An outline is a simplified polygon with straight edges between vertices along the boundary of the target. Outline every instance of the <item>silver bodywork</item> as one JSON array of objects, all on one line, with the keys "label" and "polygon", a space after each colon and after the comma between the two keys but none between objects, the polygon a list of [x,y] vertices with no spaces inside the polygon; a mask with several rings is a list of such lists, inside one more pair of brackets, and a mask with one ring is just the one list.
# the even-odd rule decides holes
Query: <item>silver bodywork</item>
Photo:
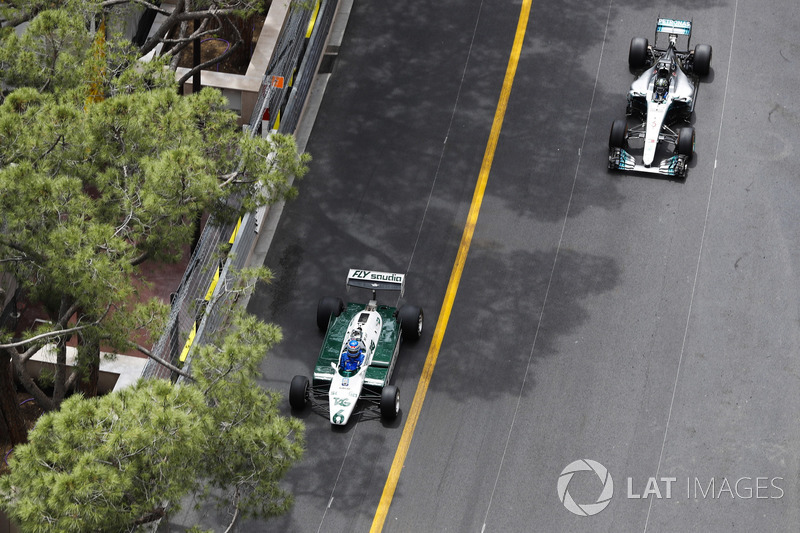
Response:
[{"label": "silver bodywork", "polygon": [[[679,107],[688,115],[693,111],[696,86],[684,71],[672,45],[652,68],[648,69],[633,82],[628,93],[629,110],[646,109],[644,116],[644,146],[642,158],[645,167],[651,167],[654,160],[657,145],[659,141],[668,140],[662,131],[665,125],[669,127],[668,115]],[[661,70],[669,71],[669,88],[664,98],[659,98],[654,89],[655,82]],[[634,128],[631,137],[639,136]]]},{"label": "silver bodywork", "polygon": [[[647,68],[634,79],[627,94],[627,115],[624,146],[610,144],[608,167],[612,169],[656,173],[669,176],[685,177],[691,152],[678,153],[679,130],[690,125],[700,78],[693,71],[694,52],[688,50],[692,22],[672,19],[659,19],[656,31],[656,43],[660,36],[668,35],[668,43],[665,48],[647,45]],[[660,78],[667,80],[668,85],[665,93],[657,90],[657,82]],[[686,50],[678,50],[678,37],[686,37]]]}]

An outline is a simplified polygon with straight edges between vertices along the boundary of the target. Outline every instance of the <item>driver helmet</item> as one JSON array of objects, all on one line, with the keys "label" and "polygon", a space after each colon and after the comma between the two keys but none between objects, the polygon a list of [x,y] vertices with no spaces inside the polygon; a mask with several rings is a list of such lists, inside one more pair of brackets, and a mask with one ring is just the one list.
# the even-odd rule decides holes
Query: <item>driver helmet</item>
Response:
[{"label": "driver helmet", "polygon": [[663,76],[659,72],[659,77],[655,80],[654,89],[655,94],[662,99],[665,95],[669,87],[669,80],[667,77]]},{"label": "driver helmet", "polygon": [[348,342],[346,351],[350,359],[358,359],[360,355],[361,348],[361,344],[359,340],[353,338]]}]

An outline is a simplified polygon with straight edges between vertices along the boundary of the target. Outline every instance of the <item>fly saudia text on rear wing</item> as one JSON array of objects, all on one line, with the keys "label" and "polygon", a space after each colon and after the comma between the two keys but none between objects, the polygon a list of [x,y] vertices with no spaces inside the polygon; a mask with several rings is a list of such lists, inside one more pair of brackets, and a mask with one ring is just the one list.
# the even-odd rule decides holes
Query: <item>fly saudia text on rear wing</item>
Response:
[{"label": "fly saudia text on rear wing", "polygon": [[346,283],[347,287],[354,287],[363,288],[371,290],[392,291],[399,291],[402,297],[404,291],[405,275],[403,274],[354,269],[350,269],[348,274]]}]

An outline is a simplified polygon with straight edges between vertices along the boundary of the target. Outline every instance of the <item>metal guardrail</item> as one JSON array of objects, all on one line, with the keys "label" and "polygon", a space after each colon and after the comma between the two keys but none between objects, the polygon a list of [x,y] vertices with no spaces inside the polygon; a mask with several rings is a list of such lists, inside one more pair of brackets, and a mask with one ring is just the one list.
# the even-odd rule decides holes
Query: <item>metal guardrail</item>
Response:
[{"label": "metal guardrail", "polygon": [[316,16],[316,21],[314,30],[307,41],[301,64],[295,79],[292,90],[288,96],[279,131],[293,132],[297,127],[306,100],[318,66],[320,63],[338,4],[338,0],[323,0]]},{"label": "metal guardrail", "polygon": [[[179,286],[171,299],[171,310],[165,331],[151,349],[155,355],[176,365],[191,363],[191,347],[203,343],[207,332],[214,332],[226,317],[221,310],[229,309],[227,296],[220,296],[222,288],[235,281],[234,276],[245,266],[258,236],[258,220],[254,213],[247,213],[238,224],[219,225],[213,219],[207,222]],[[327,38],[339,0],[320,0],[318,10],[304,8],[295,5],[291,7],[267,70],[263,77],[258,99],[246,130],[252,136],[262,130],[271,131],[279,121],[277,132],[293,133],[296,127]],[[171,371],[151,358],[141,376],[147,378],[174,378]],[[226,257],[220,257],[220,244],[231,243],[230,251]],[[266,109],[270,110],[268,120],[262,121]],[[313,22],[313,31],[308,31]]]}]

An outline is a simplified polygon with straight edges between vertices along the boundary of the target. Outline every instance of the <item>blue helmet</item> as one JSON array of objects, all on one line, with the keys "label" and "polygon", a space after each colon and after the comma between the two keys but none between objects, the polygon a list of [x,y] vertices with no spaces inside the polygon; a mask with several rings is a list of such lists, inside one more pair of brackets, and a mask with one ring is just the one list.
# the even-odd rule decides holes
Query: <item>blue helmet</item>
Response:
[{"label": "blue helmet", "polygon": [[347,353],[350,358],[358,358],[360,354],[360,341],[356,339],[351,339],[347,345]]}]

